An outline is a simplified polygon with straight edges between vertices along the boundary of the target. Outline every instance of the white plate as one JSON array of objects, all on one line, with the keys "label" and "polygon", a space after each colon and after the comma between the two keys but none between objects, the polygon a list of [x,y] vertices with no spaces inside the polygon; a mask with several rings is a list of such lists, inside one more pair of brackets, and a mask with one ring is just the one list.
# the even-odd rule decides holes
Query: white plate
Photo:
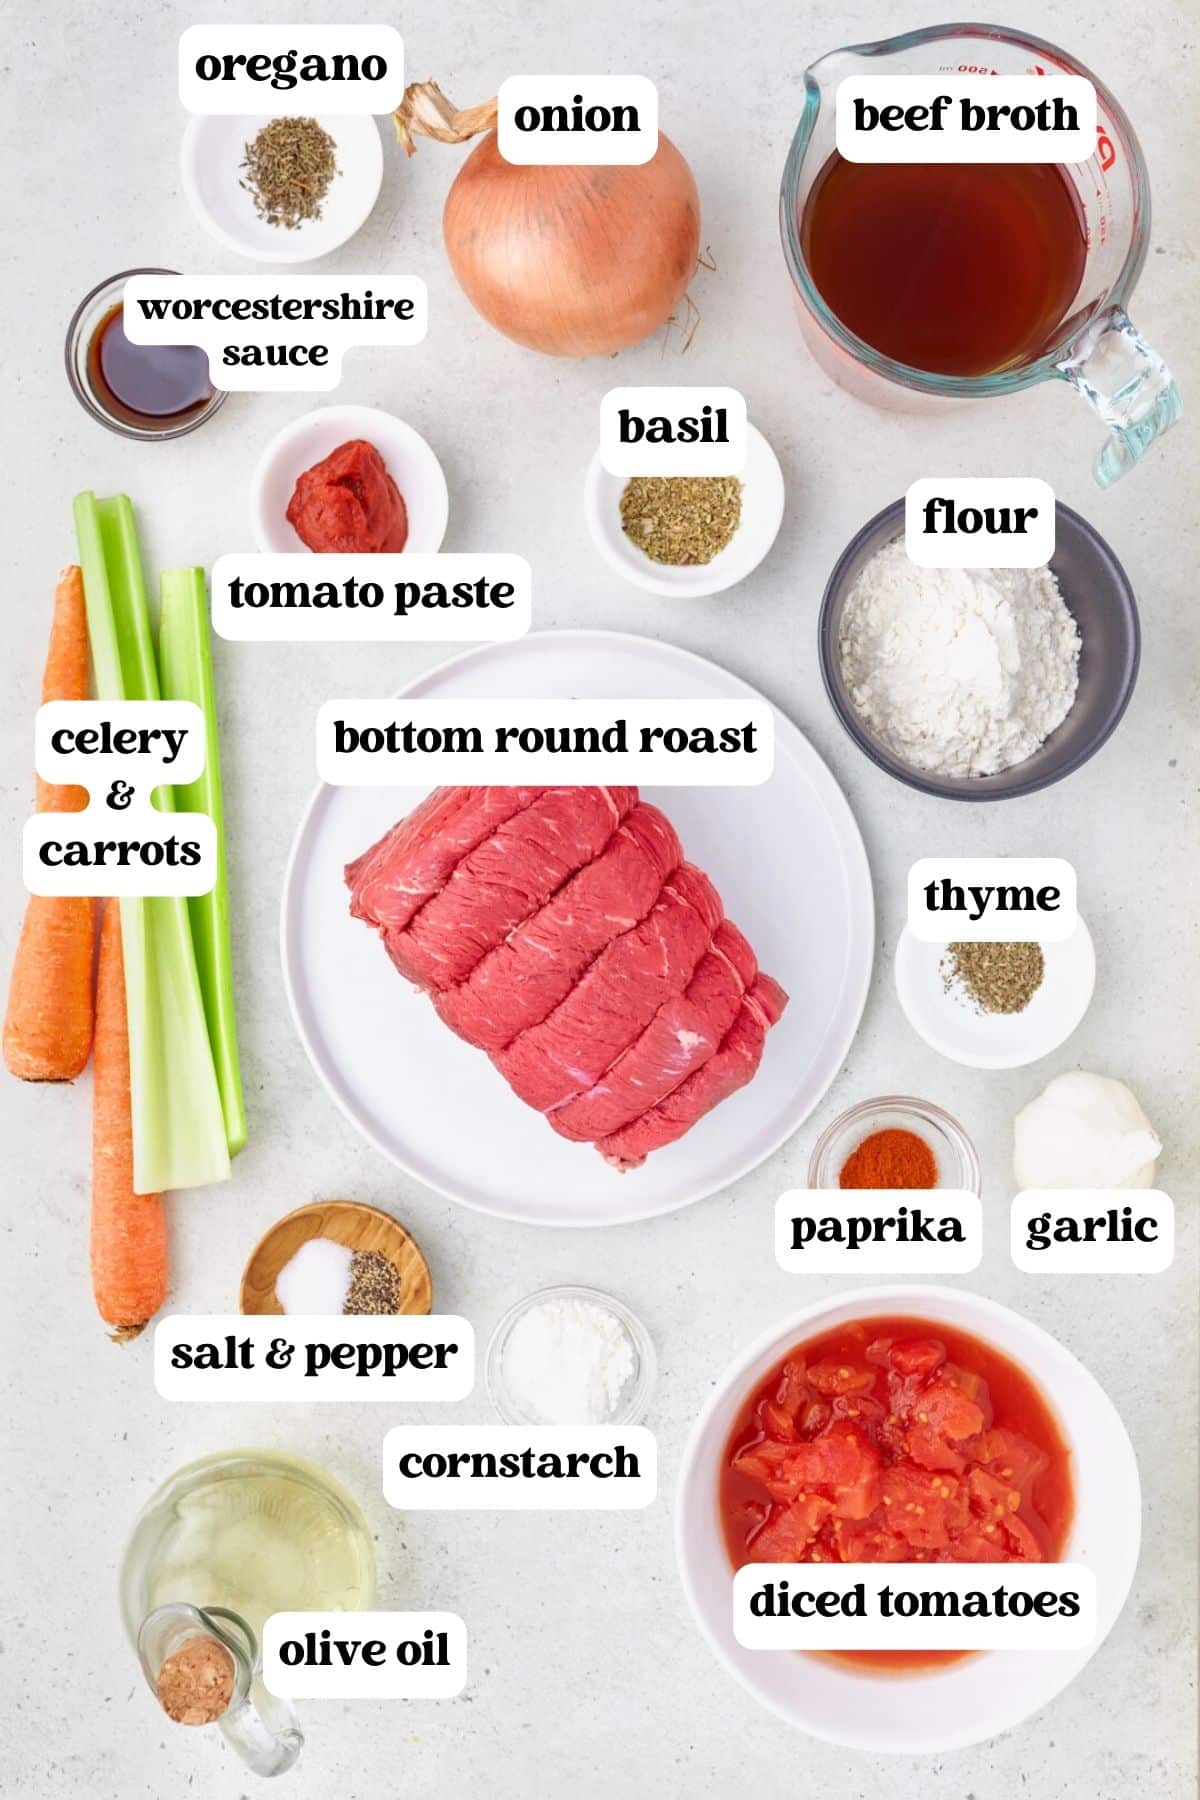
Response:
[{"label": "white plate", "polygon": [[429,444],[410,426],[382,409],[348,405],[333,405],[312,410],[285,427],[266,445],[251,480],[251,508],[253,532],[260,551],[304,553],[307,549],[285,515],[298,477],[348,440],[360,438],[374,444],[401,493],[409,520],[405,552],[437,552],[441,547],[448,520],[448,490],[441,464]]},{"label": "white plate", "polygon": [[706,565],[669,566],[653,561],[626,536],[620,520],[620,499],[629,478],[611,475],[601,464],[599,449],[593,457],[585,482],[585,509],[591,536],[607,562],[633,584],[654,593],[681,598],[704,597],[727,589],[750,574],[765,557],[777,536],[784,509],[784,485],[779,463],[769,443],[753,425],[748,425],[747,458],[740,476],[743,488],[740,522],[728,545]]},{"label": "white plate", "polygon": [[1070,940],[1043,944],[1044,978],[1023,1012],[1007,1015],[982,1014],[954,990],[947,991],[940,969],[946,946],[919,942],[905,926],[898,943],[895,960],[895,981],[900,1004],[914,1030],[935,1050],[961,1064],[977,1068],[1008,1069],[1023,1067],[1051,1053],[1069,1038],[1081,1022],[1090,1004],[1095,984],[1095,955],[1090,933],[1081,915]]},{"label": "white plate", "polygon": [[[688,1442],[676,1490],[675,1547],[684,1588],[701,1630],[723,1664],[759,1701],[794,1726],[827,1741],[859,1750],[917,1755],[949,1752],[1010,1730],[1058,1695],[1089,1661],[1117,1620],[1132,1584],[1140,1547],[1141,1497],[1135,1454],[1119,1414],[1091,1374],[1047,1332],[1008,1308],[963,1289],[909,1284],[859,1289],[827,1297],[772,1328],[722,1372]],[[794,1344],[855,1318],[893,1313],[929,1318],[974,1334],[1009,1356],[1031,1375],[1051,1405],[1071,1453],[1076,1513],[1063,1557],[1097,1573],[1099,1631],[1086,1650],[988,1653],[909,1678],[873,1676],[800,1652],[746,1650],[732,1636],[731,1568],[717,1510],[718,1474],[730,1432],[745,1398]]]},{"label": "white plate", "polygon": [[[375,933],[350,917],[342,868],[424,797],[425,788],[318,788],[299,829],[285,879],[281,920],[284,980],[294,1018],[314,1067],[345,1114],[392,1161],[434,1189],[482,1211],[533,1223],[590,1226],[634,1220],[669,1211],[725,1188],[770,1155],[805,1120],[841,1067],[861,1017],[871,971],[874,935],[873,901],[865,851],[852,815],[831,774],[795,726],[776,714],[776,765],[770,781],[756,788],[646,790],[676,824],[688,856],[709,873],[766,970],[788,989],[792,1002],[768,1039],[760,1070],[751,1084],[707,1115],[680,1142],[652,1154],[640,1169],[619,1175],[589,1146],[567,1142],[517,1099],[483,1053],[462,1042],[441,1023],[429,1002],[396,975]],[[713,664],[663,642],[601,631],[555,631],[470,652],[411,683],[406,694],[449,697],[737,697],[754,691]]]},{"label": "white plate", "polygon": [[323,257],[341,246],[362,227],[376,203],[383,175],[383,147],[374,117],[318,118],[317,122],[334,141],[338,171],[330,182],[319,218],[301,223],[293,229],[272,225],[258,215],[251,194],[242,187],[245,147],[269,121],[269,116],[210,116],[193,117],[184,132],[180,172],[185,193],[198,220],[215,240],[239,255],[264,263],[299,263]]}]

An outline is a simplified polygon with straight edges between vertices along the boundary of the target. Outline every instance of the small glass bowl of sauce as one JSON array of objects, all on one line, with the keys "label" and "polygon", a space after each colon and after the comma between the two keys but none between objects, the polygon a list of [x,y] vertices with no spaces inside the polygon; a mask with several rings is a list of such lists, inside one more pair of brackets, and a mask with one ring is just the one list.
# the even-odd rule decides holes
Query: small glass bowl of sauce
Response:
[{"label": "small glass bowl of sauce", "polygon": [[86,411],[114,433],[139,440],[167,439],[185,435],[204,423],[224,403],[226,392],[212,387],[206,352],[197,345],[135,345],[126,337],[123,326],[123,289],[127,278],[139,274],[173,274],[171,270],[142,268],[123,271],[95,287],[79,304],[68,328],[65,349],[66,366],[71,389]]}]

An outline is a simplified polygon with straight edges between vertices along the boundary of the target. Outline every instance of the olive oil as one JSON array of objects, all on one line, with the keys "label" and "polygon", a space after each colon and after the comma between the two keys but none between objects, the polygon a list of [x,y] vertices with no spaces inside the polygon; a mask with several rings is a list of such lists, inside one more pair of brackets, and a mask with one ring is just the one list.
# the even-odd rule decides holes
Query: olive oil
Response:
[{"label": "olive oil", "polygon": [[127,1554],[123,1582],[123,1600],[127,1623],[134,1634],[147,1612],[172,1602],[229,1608],[260,1634],[265,1619],[276,1611],[362,1610],[373,1604],[375,1581],[373,1549],[366,1523],[350,1496],[314,1465],[276,1452],[244,1451],[206,1458],[177,1472],[143,1512]]}]

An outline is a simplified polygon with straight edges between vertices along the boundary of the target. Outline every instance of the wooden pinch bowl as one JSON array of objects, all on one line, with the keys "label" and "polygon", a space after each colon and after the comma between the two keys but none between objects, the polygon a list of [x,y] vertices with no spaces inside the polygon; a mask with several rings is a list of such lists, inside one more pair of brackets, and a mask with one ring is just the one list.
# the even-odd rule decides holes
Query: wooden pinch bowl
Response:
[{"label": "wooden pinch bowl", "polygon": [[380,1252],[398,1268],[402,1295],[397,1311],[402,1314],[428,1314],[432,1303],[431,1276],[425,1257],[412,1237],[393,1217],[378,1208],[340,1198],[307,1204],[278,1220],[261,1238],[248,1259],[241,1280],[239,1303],[242,1314],[283,1314],[275,1290],[276,1278],[305,1241],[319,1237],[330,1238],[354,1252]]}]

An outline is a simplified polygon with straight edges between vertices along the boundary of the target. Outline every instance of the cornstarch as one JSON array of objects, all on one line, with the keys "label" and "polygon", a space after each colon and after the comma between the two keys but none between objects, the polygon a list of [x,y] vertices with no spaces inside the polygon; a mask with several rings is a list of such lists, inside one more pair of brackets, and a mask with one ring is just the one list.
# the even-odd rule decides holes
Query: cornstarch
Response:
[{"label": "cornstarch", "polygon": [[525,1418],[533,1422],[551,1424],[601,1423],[613,1416],[636,1369],[633,1345],[622,1321],[597,1303],[576,1298],[549,1297],[526,1310],[513,1325],[502,1354],[503,1383]]}]

